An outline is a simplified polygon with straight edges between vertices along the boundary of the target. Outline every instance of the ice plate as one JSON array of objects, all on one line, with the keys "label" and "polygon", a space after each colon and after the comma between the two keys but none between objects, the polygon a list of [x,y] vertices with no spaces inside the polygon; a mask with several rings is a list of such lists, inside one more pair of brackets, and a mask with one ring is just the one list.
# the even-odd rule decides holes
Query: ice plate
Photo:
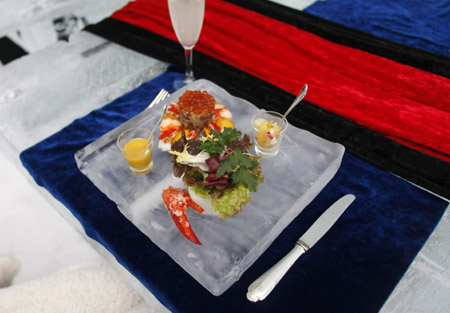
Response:
[{"label": "ice plate", "polygon": [[[283,230],[317,195],[332,178],[338,170],[345,150],[342,145],[325,140],[309,132],[290,125],[281,146],[280,153],[275,157],[262,160],[263,173],[265,180],[256,193],[252,193],[253,200],[244,207],[243,212],[235,216],[224,220],[214,216],[200,214],[190,209],[188,211],[188,218],[192,228],[203,245],[195,245],[180,234],[162,200],[161,195],[163,188],[170,186],[183,187],[181,179],[173,177],[169,153],[154,148],[154,167],[149,175],[136,175],[131,173],[116,144],[116,139],[121,132],[129,127],[138,126],[152,128],[158,120],[162,107],[171,101],[176,101],[185,90],[206,90],[215,97],[216,101],[232,110],[235,127],[245,133],[251,134],[250,118],[260,110],[249,102],[231,95],[222,88],[207,80],[198,80],[181,89],[152,109],[141,113],[77,152],[75,156],[79,169],[104,193],[116,203],[121,213],[212,294],[217,296],[228,290],[260,256]],[[155,138],[160,135],[157,131]]]}]

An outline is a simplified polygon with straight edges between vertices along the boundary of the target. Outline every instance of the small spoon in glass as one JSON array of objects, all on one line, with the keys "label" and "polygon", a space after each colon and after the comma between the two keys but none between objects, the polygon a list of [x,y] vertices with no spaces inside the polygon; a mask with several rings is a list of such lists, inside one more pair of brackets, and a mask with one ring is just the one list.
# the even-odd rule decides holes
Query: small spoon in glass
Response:
[{"label": "small spoon in glass", "polygon": [[302,101],[306,95],[308,89],[308,85],[306,83],[296,98],[286,112],[284,113],[283,118],[281,123],[283,123],[284,119],[285,121],[287,116],[292,110],[292,109]]},{"label": "small spoon in glass", "polygon": [[167,104],[166,104],[163,109],[163,112],[158,121],[154,127],[151,132],[151,136],[150,134],[151,137],[161,122],[167,110],[168,106]]}]

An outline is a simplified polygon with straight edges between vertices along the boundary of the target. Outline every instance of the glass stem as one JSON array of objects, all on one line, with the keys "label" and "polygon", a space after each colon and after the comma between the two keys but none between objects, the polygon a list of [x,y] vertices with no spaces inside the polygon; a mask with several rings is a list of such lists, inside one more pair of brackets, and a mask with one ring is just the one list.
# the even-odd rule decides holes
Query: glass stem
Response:
[{"label": "glass stem", "polygon": [[186,76],[184,80],[186,83],[194,81],[193,68],[192,62],[193,60],[192,55],[193,49],[185,49],[186,70]]}]

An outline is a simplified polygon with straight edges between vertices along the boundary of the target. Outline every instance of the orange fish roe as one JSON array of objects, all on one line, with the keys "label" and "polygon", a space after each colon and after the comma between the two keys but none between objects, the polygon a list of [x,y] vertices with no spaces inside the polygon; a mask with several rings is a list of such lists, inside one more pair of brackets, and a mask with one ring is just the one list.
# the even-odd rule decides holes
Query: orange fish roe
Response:
[{"label": "orange fish roe", "polygon": [[179,107],[179,114],[181,125],[186,129],[194,130],[199,131],[208,126],[212,119],[214,114],[215,102],[214,97],[205,91],[186,91],[179,99],[178,103]]},{"label": "orange fish roe", "polygon": [[215,104],[215,98],[206,91],[190,91],[188,90],[180,97],[178,103],[180,107],[185,113],[189,113],[199,115],[207,114],[213,111]]}]

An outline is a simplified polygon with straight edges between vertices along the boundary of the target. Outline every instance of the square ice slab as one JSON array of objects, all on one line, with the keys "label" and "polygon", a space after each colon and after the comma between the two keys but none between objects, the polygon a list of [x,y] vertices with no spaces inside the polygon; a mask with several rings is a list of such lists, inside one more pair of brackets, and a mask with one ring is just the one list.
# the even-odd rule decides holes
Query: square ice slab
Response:
[{"label": "square ice slab", "polygon": [[[279,153],[276,157],[261,160],[265,182],[259,185],[257,193],[252,193],[253,200],[244,207],[243,212],[225,220],[210,215],[200,214],[189,208],[187,216],[192,228],[203,245],[196,245],[184,238],[175,225],[160,196],[164,187],[183,187],[181,179],[175,178],[172,173],[172,163],[168,153],[154,147],[154,169],[147,175],[136,175],[131,173],[115,141],[123,130],[135,126],[153,128],[159,117],[164,104],[177,100],[185,90],[206,90],[215,97],[216,101],[232,110],[235,127],[245,133],[251,134],[251,117],[260,110],[252,104],[242,99],[232,96],[223,89],[207,80],[198,80],[178,91],[152,109],[143,112],[79,151],[74,155],[79,168],[98,188],[117,204],[120,211],[139,229],[195,279],[214,295],[220,295],[230,287],[260,256],[283,230],[317,195],[338,171],[345,148],[341,145],[327,141],[304,130],[289,125]],[[153,135],[158,138],[159,130]]]}]

